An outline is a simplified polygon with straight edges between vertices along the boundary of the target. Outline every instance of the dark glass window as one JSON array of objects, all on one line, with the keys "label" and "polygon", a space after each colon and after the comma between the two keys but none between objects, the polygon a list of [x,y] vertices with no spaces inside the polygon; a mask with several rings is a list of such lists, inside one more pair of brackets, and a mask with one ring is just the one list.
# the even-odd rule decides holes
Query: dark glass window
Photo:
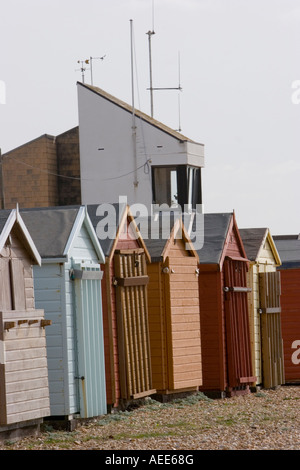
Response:
[{"label": "dark glass window", "polygon": [[178,165],[176,166],[160,166],[152,167],[152,181],[153,203],[159,205],[166,204],[170,207],[176,207],[180,206],[183,211],[185,205],[189,204],[195,210],[196,205],[202,203],[201,178],[201,168],[185,165]]}]

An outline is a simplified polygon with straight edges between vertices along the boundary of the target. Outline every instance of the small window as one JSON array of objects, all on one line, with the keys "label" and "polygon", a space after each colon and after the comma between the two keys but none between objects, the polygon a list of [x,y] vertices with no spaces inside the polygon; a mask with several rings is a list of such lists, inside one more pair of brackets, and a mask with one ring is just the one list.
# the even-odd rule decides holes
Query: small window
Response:
[{"label": "small window", "polygon": [[178,198],[177,175],[177,171],[176,167],[156,167],[154,170],[155,199],[155,203],[160,205],[163,204],[167,204],[171,207],[172,205],[173,207],[178,205]]},{"label": "small window", "polygon": [[188,205],[195,210],[197,204],[202,204],[201,185],[201,168],[184,165],[178,165],[176,166],[156,167],[152,167],[152,181],[153,203],[159,205],[166,204],[170,207],[174,208],[180,206],[183,211],[184,209],[184,205]]}]

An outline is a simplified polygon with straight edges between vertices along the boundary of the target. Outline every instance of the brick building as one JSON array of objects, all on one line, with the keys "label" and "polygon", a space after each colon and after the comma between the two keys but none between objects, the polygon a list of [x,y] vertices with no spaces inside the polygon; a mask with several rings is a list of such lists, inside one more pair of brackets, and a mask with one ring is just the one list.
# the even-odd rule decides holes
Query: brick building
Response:
[{"label": "brick building", "polygon": [[76,127],[56,136],[45,134],[25,144],[2,155],[0,166],[0,208],[10,209],[15,208],[17,204],[23,208],[57,206],[77,204],[81,204],[80,171],[79,142],[79,129]]}]

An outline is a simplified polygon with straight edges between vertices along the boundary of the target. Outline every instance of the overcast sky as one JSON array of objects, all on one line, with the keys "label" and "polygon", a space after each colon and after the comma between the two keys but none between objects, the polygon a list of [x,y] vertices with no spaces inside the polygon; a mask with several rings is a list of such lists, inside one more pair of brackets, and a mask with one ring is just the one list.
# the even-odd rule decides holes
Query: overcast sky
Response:
[{"label": "overcast sky", "polygon": [[[93,60],[93,84],[131,104],[131,62],[130,19],[133,27],[135,102],[136,107],[150,114],[149,80],[148,30],[155,30],[152,41],[153,87],[177,87],[179,83],[178,58],[180,54],[180,81],[182,92],[175,90],[154,92],[154,117],[177,130],[180,122],[182,134],[204,144],[206,164],[203,174],[203,195],[205,212],[226,212],[235,210],[239,227],[269,227],[273,233],[300,233],[299,189],[300,175],[300,90],[300,30],[300,0],[58,0],[0,0],[0,146],[2,154],[45,133],[57,135],[77,125],[78,115],[76,82],[82,79],[78,60],[106,55],[103,60]],[[85,70],[85,83],[91,83],[90,70]]]}]

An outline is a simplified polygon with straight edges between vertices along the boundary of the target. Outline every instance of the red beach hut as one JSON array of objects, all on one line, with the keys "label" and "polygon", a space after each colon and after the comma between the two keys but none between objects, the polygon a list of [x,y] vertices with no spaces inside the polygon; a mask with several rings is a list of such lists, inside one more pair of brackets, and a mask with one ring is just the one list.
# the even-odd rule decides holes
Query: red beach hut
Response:
[{"label": "red beach hut", "polygon": [[234,213],[204,214],[204,245],[198,252],[200,262],[199,266],[200,270],[199,279],[201,331],[203,385],[201,390],[213,396],[230,396],[249,393],[251,384],[255,381],[252,370],[248,304],[247,296],[249,291],[246,277],[248,266],[248,262],[238,228]]},{"label": "red beach hut", "polygon": [[282,264],[279,268],[281,276],[281,320],[282,332],[284,355],[285,383],[300,383],[300,235],[273,236],[281,259]]}]

